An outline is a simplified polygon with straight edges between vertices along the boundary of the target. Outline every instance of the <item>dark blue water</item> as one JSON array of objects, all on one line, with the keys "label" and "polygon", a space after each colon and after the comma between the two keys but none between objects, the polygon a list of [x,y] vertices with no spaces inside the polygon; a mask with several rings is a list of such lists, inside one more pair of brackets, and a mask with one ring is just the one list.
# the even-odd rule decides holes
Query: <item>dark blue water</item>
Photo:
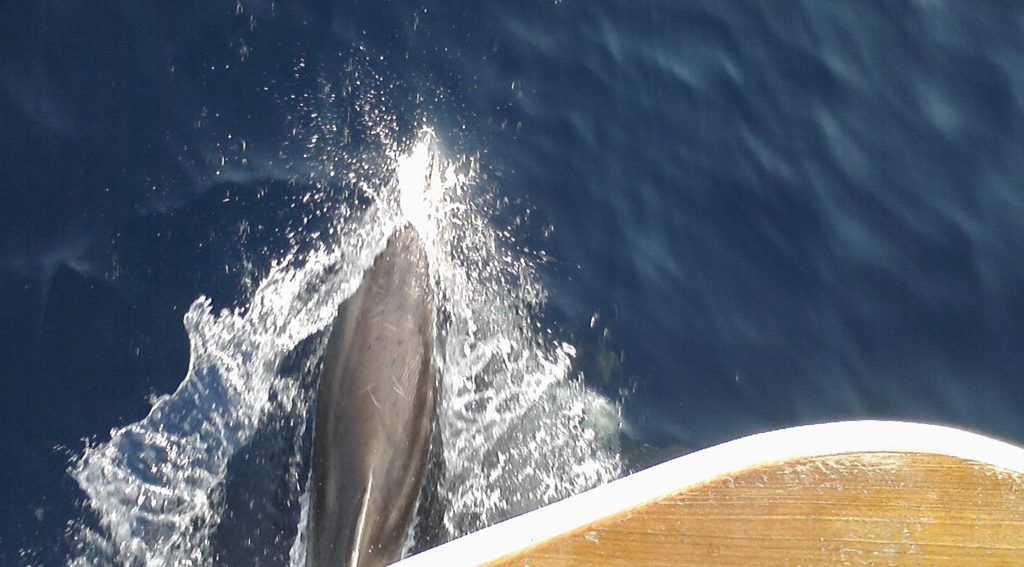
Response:
[{"label": "dark blue water", "polygon": [[305,201],[317,163],[294,134],[311,113],[333,113],[342,132],[334,141],[354,151],[373,145],[359,114],[386,113],[397,136],[410,136],[427,123],[454,153],[480,157],[486,197],[507,202],[493,220],[549,259],[540,270],[550,296],[545,320],[574,344],[589,387],[621,401],[627,445],[695,449],[756,431],[825,420],[884,417],[952,424],[1022,443],[1024,434],[1024,7],[1008,3],[919,2],[821,3],[816,2],[546,1],[428,5],[404,2],[118,2],[101,6],[45,0],[11,0],[0,5],[0,463],[0,564],[61,563],[70,551],[65,528],[84,514],[81,491],[65,471],[88,439],[103,442],[111,428],[137,421],[149,411],[148,395],[173,392],[188,366],[188,343],[181,321],[188,304],[204,293],[218,306],[237,306],[290,243],[315,205]]}]

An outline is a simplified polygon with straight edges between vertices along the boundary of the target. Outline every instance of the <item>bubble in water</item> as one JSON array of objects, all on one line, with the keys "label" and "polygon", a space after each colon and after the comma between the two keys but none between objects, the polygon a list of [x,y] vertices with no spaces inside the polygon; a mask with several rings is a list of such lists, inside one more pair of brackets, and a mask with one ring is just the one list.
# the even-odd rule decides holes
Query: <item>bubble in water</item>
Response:
[{"label": "bubble in water", "polygon": [[[344,163],[337,147],[324,148],[323,169],[331,178],[347,164],[350,185],[373,199],[369,206],[338,205],[336,222],[326,235],[306,235],[304,253],[293,252],[280,259],[255,289],[247,307],[213,313],[211,300],[200,296],[183,319],[190,342],[189,370],[175,393],[158,398],[144,420],[112,431],[110,441],[88,447],[71,471],[99,525],[79,524],[72,531],[80,552],[71,564],[207,565],[224,556],[213,535],[226,520],[227,496],[238,479],[232,472],[232,460],[243,454],[256,460],[271,458],[259,451],[286,450],[289,458],[269,484],[285,483],[284,506],[295,513],[288,530],[252,534],[254,547],[286,538],[292,564],[304,563],[303,535],[308,500],[302,486],[308,465],[307,427],[323,344],[315,340],[329,327],[340,303],[357,289],[363,273],[399,223],[411,222],[421,234],[427,251],[438,310],[435,349],[439,377],[438,424],[443,470],[432,489],[444,504],[441,539],[449,539],[615,478],[622,468],[616,451],[617,421],[614,405],[586,389],[572,374],[574,348],[537,323],[545,295],[529,261],[512,249],[493,226],[475,185],[477,163],[468,159],[443,160],[440,141],[427,129],[402,153],[397,143],[381,142],[386,153]],[[283,438],[265,448],[253,440],[280,423],[294,424]],[[286,370],[291,355],[312,339],[307,362],[297,370]]]}]

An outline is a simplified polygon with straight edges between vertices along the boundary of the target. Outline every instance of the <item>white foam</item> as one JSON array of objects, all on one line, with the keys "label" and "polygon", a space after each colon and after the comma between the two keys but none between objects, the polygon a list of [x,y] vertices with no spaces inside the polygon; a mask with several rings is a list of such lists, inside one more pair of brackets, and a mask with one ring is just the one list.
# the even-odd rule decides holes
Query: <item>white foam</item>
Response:
[{"label": "white foam", "polygon": [[[227,464],[271,419],[307,422],[312,392],[293,377],[280,375],[281,361],[303,340],[326,329],[340,304],[358,287],[362,274],[399,223],[411,222],[422,235],[428,254],[439,311],[435,354],[440,374],[439,420],[445,475],[438,488],[447,504],[443,528],[448,539],[616,477],[621,470],[612,435],[596,431],[591,424],[614,418],[615,408],[571,379],[573,348],[536,323],[545,296],[529,262],[516,252],[488,222],[492,212],[482,207],[474,184],[476,163],[469,159],[445,160],[433,132],[424,131],[408,150],[377,158],[394,166],[390,175],[375,164],[361,169],[377,176],[350,182],[374,198],[374,205],[358,211],[342,207],[330,237],[296,235],[313,251],[283,256],[255,290],[247,307],[213,313],[211,300],[200,296],[183,319],[190,342],[190,369],[175,393],[158,398],[146,419],[111,432],[111,440],[87,448],[71,472],[101,524],[99,532],[81,523],[73,529],[81,554],[70,562],[80,564],[114,562],[150,565],[200,565],[215,561],[210,537],[224,514],[216,492],[232,482]],[[291,564],[302,565],[308,498],[298,490],[298,537],[291,547]],[[294,439],[295,463],[304,462],[301,426]],[[327,164],[332,175],[340,166]]]}]

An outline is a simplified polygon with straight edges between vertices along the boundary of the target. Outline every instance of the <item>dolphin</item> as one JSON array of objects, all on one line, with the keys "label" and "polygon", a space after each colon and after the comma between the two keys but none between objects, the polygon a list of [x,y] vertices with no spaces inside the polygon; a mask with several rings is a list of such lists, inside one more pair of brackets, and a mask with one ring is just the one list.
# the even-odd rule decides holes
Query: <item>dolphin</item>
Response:
[{"label": "dolphin", "polygon": [[340,307],[327,345],[316,405],[313,439],[310,513],[307,530],[306,565],[312,567],[331,565],[381,565],[399,560],[424,475],[436,401],[436,371],[433,363],[434,301],[429,279],[427,257],[417,232],[409,225],[395,231],[384,250],[365,273],[359,289]]}]

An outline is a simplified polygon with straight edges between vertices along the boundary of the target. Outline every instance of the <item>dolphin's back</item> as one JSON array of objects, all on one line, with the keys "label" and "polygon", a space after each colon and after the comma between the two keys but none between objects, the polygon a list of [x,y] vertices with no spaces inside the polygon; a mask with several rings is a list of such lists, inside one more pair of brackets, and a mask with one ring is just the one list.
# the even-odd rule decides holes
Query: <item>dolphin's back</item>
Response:
[{"label": "dolphin's back", "polygon": [[314,429],[311,507],[307,536],[307,566],[315,567],[330,565],[379,565],[398,560],[422,480],[435,404],[435,372],[432,362],[434,309],[425,253],[416,232],[408,227],[398,231],[365,274],[359,290],[341,306],[329,340],[319,387]]}]

